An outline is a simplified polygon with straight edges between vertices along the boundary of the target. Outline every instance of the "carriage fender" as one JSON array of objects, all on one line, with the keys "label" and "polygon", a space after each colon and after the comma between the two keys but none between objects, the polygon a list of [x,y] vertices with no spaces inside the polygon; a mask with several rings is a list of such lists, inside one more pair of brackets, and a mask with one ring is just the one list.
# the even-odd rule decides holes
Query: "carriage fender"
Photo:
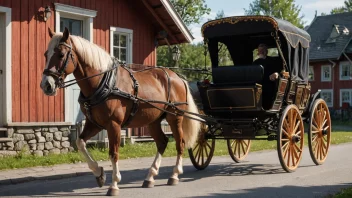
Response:
[{"label": "carriage fender", "polygon": [[201,96],[199,91],[198,89],[197,82],[195,81],[190,81],[192,82],[188,82],[189,87],[191,94],[192,95],[194,100],[198,107],[202,104]]},{"label": "carriage fender", "polygon": [[308,108],[309,111],[305,113],[310,113],[312,111],[313,105],[315,100],[321,98],[320,92],[321,94],[321,90],[318,90],[315,94],[311,96],[311,98],[309,102],[309,110]]}]

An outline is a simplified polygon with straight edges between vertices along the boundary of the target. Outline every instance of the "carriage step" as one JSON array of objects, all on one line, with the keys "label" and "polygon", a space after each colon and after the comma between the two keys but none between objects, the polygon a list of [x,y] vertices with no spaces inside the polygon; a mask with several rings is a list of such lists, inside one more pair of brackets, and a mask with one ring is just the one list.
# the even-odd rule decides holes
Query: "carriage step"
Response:
[{"label": "carriage step", "polygon": [[12,142],[14,140],[11,138],[0,138],[0,143]]}]

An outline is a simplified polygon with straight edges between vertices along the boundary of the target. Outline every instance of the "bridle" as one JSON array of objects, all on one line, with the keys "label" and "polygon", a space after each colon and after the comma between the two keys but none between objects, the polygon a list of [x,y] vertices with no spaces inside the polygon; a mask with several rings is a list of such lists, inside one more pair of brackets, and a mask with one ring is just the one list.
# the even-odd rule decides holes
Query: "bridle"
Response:
[{"label": "bridle", "polygon": [[56,71],[50,70],[52,69],[45,69],[42,74],[53,77],[58,88],[64,88],[65,86],[64,77],[66,68],[67,68],[69,61],[70,57],[71,59],[71,60],[74,65],[74,70],[75,70],[77,66],[77,62],[75,65],[74,59],[74,55],[72,52],[72,47],[71,43],[69,44],[68,44],[64,42],[60,42],[57,46],[56,48],[57,48],[61,45],[65,46],[69,48],[69,51],[67,52],[66,59],[65,58],[63,65],[62,64],[61,68],[56,68]]}]

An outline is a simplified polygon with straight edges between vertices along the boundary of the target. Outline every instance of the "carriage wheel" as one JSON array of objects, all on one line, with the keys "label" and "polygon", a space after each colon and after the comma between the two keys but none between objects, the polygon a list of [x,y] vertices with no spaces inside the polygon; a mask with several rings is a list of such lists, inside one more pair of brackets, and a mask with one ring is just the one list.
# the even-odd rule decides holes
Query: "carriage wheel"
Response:
[{"label": "carriage wheel", "polygon": [[251,143],[251,140],[239,139],[228,139],[227,141],[228,151],[231,157],[235,162],[239,163],[245,159],[249,152]]},{"label": "carriage wheel", "polygon": [[208,131],[208,126],[207,128],[206,124],[202,123],[201,125],[201,129],[199,133],[197,141],[194,147],[189,149],[188,150],[189,156],[191,160],[192,163],[196,169],[201,170],[205,169],[209,164],[213,156],[213,155],[215,148],[215,139],[206,139],[205,136]]},{"label": "carriage wheel", "polygon": [[331,120],[329,110],[327,105],[323,99],[319,99],[314,102],[312,110],[310,116],[310,121],[308,137],[308,142],[310,154],[313,161],[317,166],[323,164],[326,159],[328,152],[331,139]]},{"label": "carriage wheel", "polygon": [[283,169],[288,172],[293,172],[298,166],[302,157],[302,153],[304,141],[304,127],[303,123],[302,118],[298,109],[295,105],[290,105],[285,108],[282,114],[280,119],[277,146],[280,163]]}]

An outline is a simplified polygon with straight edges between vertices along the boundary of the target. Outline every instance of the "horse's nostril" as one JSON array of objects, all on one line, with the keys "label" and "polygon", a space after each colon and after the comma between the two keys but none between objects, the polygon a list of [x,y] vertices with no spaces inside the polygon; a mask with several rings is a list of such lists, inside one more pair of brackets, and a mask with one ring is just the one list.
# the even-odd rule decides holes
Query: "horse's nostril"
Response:
[{"label": "horse's nostril", "polygon": [[46,86],[46,90],[47,92],[51,92],[51,86]]}]

